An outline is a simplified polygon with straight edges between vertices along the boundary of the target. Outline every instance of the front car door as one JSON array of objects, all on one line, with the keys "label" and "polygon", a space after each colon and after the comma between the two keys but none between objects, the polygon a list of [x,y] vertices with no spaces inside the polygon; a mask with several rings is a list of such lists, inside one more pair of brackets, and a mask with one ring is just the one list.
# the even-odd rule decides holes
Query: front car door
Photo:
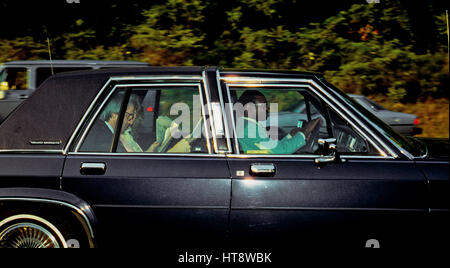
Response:
[{"label": "front car door", "polygon": [[[412,160],[397,154],[382,140],[373,136],[373,129],[367,128],[359,118],[353,117],[350,111],[340,106],[336,96],[329,93],[317,78],[311,75],[292,77],[246,73],[242,74],[223,71],[221,75],[221,87],[228,106],[227,120],[233,134],[233,152],[227,155],[232,179],[232,199],[230,219],[230,230],[233,241],[240,245],[248,243],[260,247],[267,244],[271,247],[283,245],[295,248],[316,246],[324,248],[359,247],[413,247],[422,245],[423,224],[427,214],[426,192],[427,188],[425,179]],[[235,104],[250,98],[246,91],[264,95],[269,109],[267,120],[249,119],[249,107],[242,112],[238,112]],[[304,126],[320,117],[320,128],[313,133],[311,140],[306,140],[304,135],[288,136],[294,128]],[[321,151],[317,142],[319,138],[326,139],[335,138],[337,150],[335,161]],[[260,135],[265,127],[271,140]],[[257,131],[250,137],[250,130]],[[255,110],[261,104],[256,101]]]},{"label": "front car door", "polygon": [[206,107],[208,88],[205,73],[196,75],[176,76],[165,75],[130,78],[115,77],[111,79],[100,94],[99,100],[74,145],[66,160],[62,182],[62,189],[75,194],[91,205],[98,219],[98,238],[101,246],[120,246],[151,245],[179,247],[200,243],[204,239],[221,241],[226,233],[228,219],[231,183],[226,160],[223,155],[215,154]]}]

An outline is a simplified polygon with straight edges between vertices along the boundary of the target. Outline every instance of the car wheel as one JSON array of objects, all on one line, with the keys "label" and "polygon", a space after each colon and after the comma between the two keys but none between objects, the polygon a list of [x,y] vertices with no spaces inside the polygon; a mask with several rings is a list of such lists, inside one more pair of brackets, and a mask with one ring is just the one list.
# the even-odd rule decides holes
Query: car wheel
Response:
[{"label": "car wheel", "polygon": [[18,215],[10,216],[0,222],[0,248],[67,248],[68,246],[60,230],[54,225],[48,221],[38,216],[27,214],[20,214]]}]

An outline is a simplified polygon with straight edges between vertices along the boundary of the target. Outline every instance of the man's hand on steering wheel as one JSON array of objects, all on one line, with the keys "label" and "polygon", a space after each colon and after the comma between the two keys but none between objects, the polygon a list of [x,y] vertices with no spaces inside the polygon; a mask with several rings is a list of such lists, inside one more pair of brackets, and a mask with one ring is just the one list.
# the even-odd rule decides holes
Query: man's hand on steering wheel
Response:
[{"label": "man's hand on steering wheel", "polygon": [[311,137],[311,135],[314,131],[315,130],[321,126],[322,122],[321,118],[317,118],[313,120],[312,120],[309,122],[304,126],[300,128],[295,128],[290,132],[291,136],[295,136],[297,133],[301,131],[305,136],[305,139],[308,141]]},{"label": "man's hand on steering wheel", "polygon": [[301,131],[304,133],[306,141],[309,141],[312,137],[313,136],[312,134],[320,127],[322,123],[322,119],[321,118],[317,118],[307,123]]}]

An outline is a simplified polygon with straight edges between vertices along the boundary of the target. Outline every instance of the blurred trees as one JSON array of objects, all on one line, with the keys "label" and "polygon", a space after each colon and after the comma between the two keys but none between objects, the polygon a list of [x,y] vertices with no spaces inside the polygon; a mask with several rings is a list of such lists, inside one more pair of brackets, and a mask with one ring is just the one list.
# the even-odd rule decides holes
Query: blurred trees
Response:
[{"label": "blurred trees", "polygon": [[[425,25],[431,29],[423,31],[434,35],[428,43],[419,40],[418,24],[405,7],[405,1],[383,1],[379,4],[368,4],[364,1],[360,4],[349,5],[348,8],[320,21],[305,24],[302,20],[312,8],[297,0],[240,0],[218,1],[194,0],[156,1],[134,18],[128,17],[122,26],[116,21],[120,19],[120,7],[112,6],[114,21],[104,23],[111,26],[109,35],[105,30],[94,27],[80,17],[63,33],[51,38],[53,58],[70,59],[137,60],[148,62],[153,65],[218,65],[226,67],[305,70],[323,73],[327,79],[345,92],[369,95],[382,94],[395,101],[412,102],[428,96],[448,98],[448,86],[449,76],[445,17],[438,13]],[[47,45],[28,36],[0,41],[0,62],[22,59],[48,59]],[[138,6],[134,3],[129,5],[129,10],[138,10]],[[101,14],[103,20],[108,16]]]}]

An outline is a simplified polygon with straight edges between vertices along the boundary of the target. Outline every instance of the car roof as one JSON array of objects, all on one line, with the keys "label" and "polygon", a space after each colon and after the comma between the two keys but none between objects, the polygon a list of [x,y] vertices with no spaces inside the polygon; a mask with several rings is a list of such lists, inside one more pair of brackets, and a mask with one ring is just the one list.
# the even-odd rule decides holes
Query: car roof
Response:
[{"label": "car roof", "polygon": [[64,66],[79,65],[99,66],[110,65],[136,65],[149,66],[149,64],[145,62],[133,61],[117,61],[95,60],[51,60],[53,61],[47,60],[22,60],[18,61],[14,61],[6,62],[2,63],[3,66],[24,66],[47,65],[60,65]]},{"label": "car roof", "polygon": [[301,71],[281,70],[246,69],[234,69],[211,66],[173,66],[169,67],[153,66],[148,66],[146,67],[118,68],[110,69],[88,70],[82,70],[55,74],[54,76],[67,76],[106,75],[112,76],[129,75],[151,75],[166,74],[189,75],[194,75],[192,74],[200,75],[207,69],[215,69],[219,70],[222,76],[232,76],[236,75],[243,76],[256,76],[254,77],[263,76],[289,77],[314,76],[323,76],[319,73]]}]

